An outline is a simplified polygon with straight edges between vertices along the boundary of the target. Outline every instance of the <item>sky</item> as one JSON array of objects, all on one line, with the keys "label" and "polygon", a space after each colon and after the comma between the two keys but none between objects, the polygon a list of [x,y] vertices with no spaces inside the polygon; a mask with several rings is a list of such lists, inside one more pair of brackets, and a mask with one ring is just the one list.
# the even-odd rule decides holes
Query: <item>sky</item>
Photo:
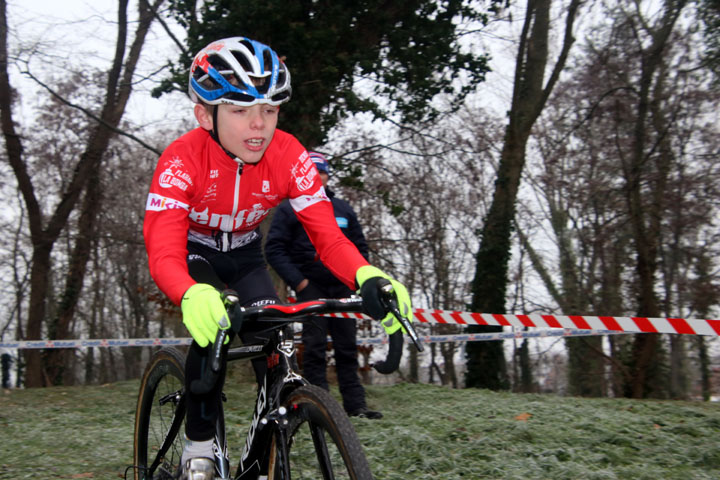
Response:
[{"label": "sky", "polygon": [[[10,31],[10,54],[22,52],[22,58],[30,58],[29,68],[33,75],[43,80],[51,80],[67,73],[67,65],[77,66],[88,65],[107,71],[113,55],[116,37],[117,0],[34,0],[26,1],[10,0],[8,7],[8,20]],[[125,119],[140,125],[158,125],[176,123],[190,114],[191,103],[184,95],[178,94],[164,96],[160,99],[151,98],[150,91],[155,84],[145,81],[135,85]],[[169,59],[176,59],[178,50],[165,31],[155,22],[147,39],[138,70],[139,75],[150,74]],[[25,99],[24,108],[32,108],[32,93],[39,87],[16,69],[11,72],[11,81]],[[136,1],[131,1],[128,10],[129,19],[134,20],[136,15]],[[135,23],[130,23],[129,41],[133,38]],[[32,56],[28,53],[31,48],[36,52]]]}]

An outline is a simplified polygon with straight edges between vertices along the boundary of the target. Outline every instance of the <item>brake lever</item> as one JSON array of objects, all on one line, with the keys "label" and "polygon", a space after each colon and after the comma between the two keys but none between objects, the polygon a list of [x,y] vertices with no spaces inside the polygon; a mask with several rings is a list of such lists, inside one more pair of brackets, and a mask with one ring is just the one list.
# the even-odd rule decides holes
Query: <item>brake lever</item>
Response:
[{"label": "brake lever", "polygon": [[409,320],[405,316],[400,313],[398,305],[393,295],[394,290],[391,283],[387,282],[386,284],[381,286],[380,288],[384,295],[384,298],[387,304],[389,311],[395,316],[412,340],[416,348],[419,352],[423,352],[424,348],[416,331]]}]

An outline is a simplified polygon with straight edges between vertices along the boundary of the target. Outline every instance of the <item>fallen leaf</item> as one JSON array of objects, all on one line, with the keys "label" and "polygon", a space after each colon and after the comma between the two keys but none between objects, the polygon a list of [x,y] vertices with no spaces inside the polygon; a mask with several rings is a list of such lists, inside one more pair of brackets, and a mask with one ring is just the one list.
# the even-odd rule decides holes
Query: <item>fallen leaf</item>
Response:
[{"label": "fallen leaf", "polygon": [[71,478],[92,478],[94,477],[93,473],[89,472],[85,472],[87,473],[73,474]]},{"label": "fallen leaf", "polygon": [[533,416],[532,415],[531,413],[530,413],[525,412],[515,416],[515,420],[520,421],[526,421]]}]

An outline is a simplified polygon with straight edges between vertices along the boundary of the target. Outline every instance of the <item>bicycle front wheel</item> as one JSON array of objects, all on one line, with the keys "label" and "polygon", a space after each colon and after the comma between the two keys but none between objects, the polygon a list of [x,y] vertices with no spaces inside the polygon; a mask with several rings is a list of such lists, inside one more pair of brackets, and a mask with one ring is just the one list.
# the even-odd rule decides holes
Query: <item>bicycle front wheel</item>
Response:
[{"label": "bicycle front wheel", "polygon": [[283,403],[287,409],[289,422],[286,439],[286,450],[279,445],[281,436],[276,433],[271,444],[269,478],[276,480],[287,480],[284,472],[290,471],[292,480],[303,479],[318,479],[331,480],[338,479],[371,480],[372,476],[369,466],[353,426],[343,409],[327,391],[317,386],[309,385],[294,389]]},{"label": "bicycle front wheel", "polygon": [[185,355],[176,349],[171,347],[161,349],[153,355],[145,371],[140,389],[136,411],[134,441],[135,480],[168,480],[177,478],[181,465],[181,458],[183,447],[183,436],[180,432],[185,420],[184,373]]}]

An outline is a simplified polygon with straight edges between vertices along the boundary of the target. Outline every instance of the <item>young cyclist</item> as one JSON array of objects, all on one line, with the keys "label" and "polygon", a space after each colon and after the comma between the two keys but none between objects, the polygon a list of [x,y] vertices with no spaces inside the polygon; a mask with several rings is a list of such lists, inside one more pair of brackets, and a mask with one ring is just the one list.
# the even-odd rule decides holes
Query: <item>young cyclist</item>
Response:
[{"label": "young cyclist", "polygon": [[[368,263],[349,240],[342,234],[335,220],[332,207],[308,152],[293,136],[276,128],[280,105],[291,98],[290,72],[274,51],[264,44],[242,37],[233,37],[210,43],[195,56],[189,74],[189,95],[195,103],[194,114],[199,126],[171,143],[160,157],[149,192],[144,223],[144,234],[151,275],[161,290],[182,309],[183,321],[193,338],[186,363],[187,416],[182,478],[213,479],[213,447],[214,427],[224,379],[224,371],[215,389],[206,395],[194,395],[188,387],[193,380],[199,378],[211,343],[219,328],[230,328],[218,289],[231,288],[239,294],[241,305],[248,306],[276,303],[278,299],[264,262],[259,225],[271,209],[287,198],[325,265],[348,287],[360,290],[368,314],[382,321],[389,334],[400,329],[400,324],[382,307],[378,279],[391,280],[401,311],[411,318],[411,303],[405,287]],[[246,342],[256,335],[251,325],[240,334]],[[258,381],[262,381],[263,368],[262,361],[254,364]]]}]

